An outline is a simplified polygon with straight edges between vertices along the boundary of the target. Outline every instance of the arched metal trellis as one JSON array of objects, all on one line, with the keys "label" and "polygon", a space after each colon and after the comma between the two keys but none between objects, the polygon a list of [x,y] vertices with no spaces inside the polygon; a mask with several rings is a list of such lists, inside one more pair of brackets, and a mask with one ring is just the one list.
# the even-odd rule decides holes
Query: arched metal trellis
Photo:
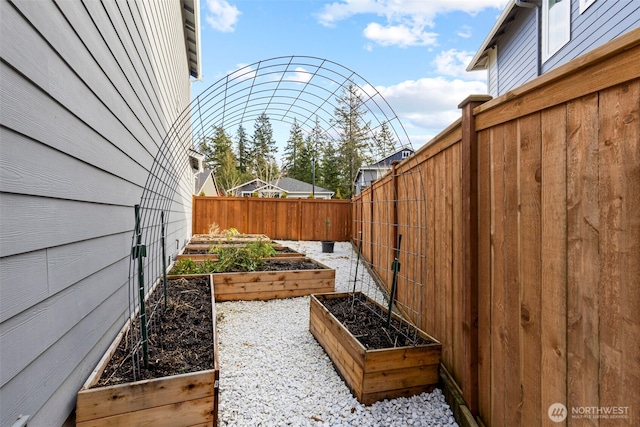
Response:
[{"label": "arched metal trellis", "polygon": [[[183,215],[189,211],[192,189],[189,156],[189,150],[198,149],[198,144],[220,127],[230,134],[241,124],[246,128],[264,112],[272,123],[298,124],[303,132],[309,134],[319,126],[324,137],[336,140],[341,136],[333,116],[339,105],[338,98],[348,87],[355,87],[363,102],[362,123],[368,123],[371,139],[384,125],[393,136],[397,151],[413,147],[404,127],[392,108],[375,87],[356,72],[329,60],[307,56],[285,56],[255,62],[226,75],[197,96],[175,121],[164,139],[150,171],[140,203],[140,216],[136,221],[136,231],[133,236],[129,284],[130,294],[130,316],[147,317],[142,321],[149,329],[154,327],[155,311],[161,309],[162,304],[141,303],[161,281],[167,262],[163,247],[165,229],[171,229],[171,216],[179,211]],[[422,251],[427,232],[423,225],[426,200],[423,181],[418,168],[394,168],[390,177],[394,185],[369,189],[366,195],[358,196],[358,212],[353,221],[353,244],[358,250],[352,263],[354,267],[363,261],[365,268],[354,268],[354,290],[360,290],[379,300],[392,300],[400,293],[404,296],[396,301],[396,307],[410,321],[420,323],[422,290],[425,282],[425,255]],[[130,333],[134,378],[144,358],[142,350],[145,339],[138,330]],[[399,284],[393,293],[381,283],[390,283],[391,276]],[[403,161],[403,165],[420,161],[414,156]],[[144,276],[140,275],[139,268],[144,268]],[[372,155],[383,155],[372,150]]]}]

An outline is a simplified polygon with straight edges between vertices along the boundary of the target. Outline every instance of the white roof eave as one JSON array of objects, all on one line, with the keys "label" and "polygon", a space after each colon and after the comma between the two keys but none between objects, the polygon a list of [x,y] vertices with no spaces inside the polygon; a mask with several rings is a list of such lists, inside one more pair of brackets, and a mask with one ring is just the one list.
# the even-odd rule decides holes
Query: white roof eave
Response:
[{"label": "white roof eave", "polygon": [[515,8],[515,0],[509,0],[503,11],[487,36],[466,69],[466,71],[474,71],[486,69],[486,61],[482,61],[485,55],[487,49],[495,36],[500,30],[513,9]]}]

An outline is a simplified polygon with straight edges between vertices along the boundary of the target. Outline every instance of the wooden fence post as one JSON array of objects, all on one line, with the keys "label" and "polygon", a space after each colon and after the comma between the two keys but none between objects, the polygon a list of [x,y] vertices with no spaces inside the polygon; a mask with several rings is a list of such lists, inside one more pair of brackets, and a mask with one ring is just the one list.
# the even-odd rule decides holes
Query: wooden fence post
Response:
[{"label": "wooden fence post", "polygon": [[462,296],[463,320],[463,343],[464,361],[461,386],[464,399],[469,409],[474,415],[478,415],[478,205],[477,182],[477,164],[478,160],[477,137],[473,109],[479,105],[491,99],[489,95],[471,95],[459,104],[458,108],[462,109],[461,173],[462,179],[461,187],[462,197],[461,203],[462,213],[462,280],[463,292]]}]

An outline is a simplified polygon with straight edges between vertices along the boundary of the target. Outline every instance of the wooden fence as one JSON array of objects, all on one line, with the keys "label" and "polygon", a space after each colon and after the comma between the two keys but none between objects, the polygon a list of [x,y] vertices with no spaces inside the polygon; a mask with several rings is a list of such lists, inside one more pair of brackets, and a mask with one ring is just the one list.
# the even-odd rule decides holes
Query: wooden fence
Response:
[{"label": "wooden fence", "polygon": [[[395,170],[352,201],[352,239],[387,242],[382,245],[364,245],[362,254],[376,265],[389,265],[389,249],[398,230],[422,230],[423,238],[413,240],[422,247],[406,252],[401,260],[406,279],[397,295],[403,304],[412,308],[420,327],[443,342],[443,363],[459,386],[468,407],[481,422],[494,426],[527,426],[554,425],[548,415],[550,404],[563,403],[568,409],[568,418],[557,425],[636,425],[640,418],[640,172],[640,28],[495,100],[472,96],[461,104],[462,117]],[[424,196],[411,203],[401,203],[404,175],[421,176]],[[611,412],[613,407],[622,418],[585,418],[590,407]],[[387,206],[378,210],[375,200],[391,200],[398,197],[391,214]],[[417,292],[408,292],[410,280],[422,283]],[[389,284],[389,272],[381,271],[380,277]],[[416,218],[425,223],[416,228]]]},{"label": "wooden fence", "polygon": [[[222,229],[235,228],[243,233],[262,233],[274,239],[293,240],[323,240],[346,241],[350,240],[351,213],[349,200],[299,199],[282,198],[220,197],[193,196],[192,227],[194,234],[207,233],[211,224],[216,224]],[[326,219],[330,221],[329,235],[326,235]]]}]

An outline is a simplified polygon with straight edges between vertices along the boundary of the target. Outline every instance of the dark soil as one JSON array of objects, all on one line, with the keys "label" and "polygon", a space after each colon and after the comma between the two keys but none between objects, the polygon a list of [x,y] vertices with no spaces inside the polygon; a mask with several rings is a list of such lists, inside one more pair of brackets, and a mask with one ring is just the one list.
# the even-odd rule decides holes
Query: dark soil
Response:
[{"label": "dark soil", "polygon": [[[320,301],[360,342],[366,349],[381,349],[398,347],[430,344],[432,342],[414,335],[415,328],[392,318],[391,327],[386,328],[386,310],[382,311],[378,305],[357,293],[355,298],[347,297],[341,298],[321,299]],[[397,331],[402,329],[403,335]]]},{"label": "dark soil", "polygon": [[[199,249],[185,248],[184,253],[185,255],[192,254],[210,254],[209,249]],[[276,248],[276,253],[281,254],[297,253],[293,249],[286,247],[282,247],[280,248]]]},{"label": "dark soil", "polygon": [[314,262],[302,259],[302,260],[293,259],[279,260],[277,258],[273,258],[258,268],[257,271],[275,271],[298,270],[306,270],[323,269],[326,267],[323,267]]},{"label": "dark soil", "polygon": [[[141,361],[140,374],[136,376],[136,380],[156,378],[211,369],[214,369],[214,347],[212,313],[212,300],[208,278],[204,277],[169,280],[167,285],[169,298],[166,311],[162,313],[149,335],[149,368],[145,369]],[[118,348],[95,387],[134,382],[131,362],[129,335],[122,338]],[[149,300],[161,298],[162,287],[160,285]],[[137,321],[132,327],[139,328]]]}]

